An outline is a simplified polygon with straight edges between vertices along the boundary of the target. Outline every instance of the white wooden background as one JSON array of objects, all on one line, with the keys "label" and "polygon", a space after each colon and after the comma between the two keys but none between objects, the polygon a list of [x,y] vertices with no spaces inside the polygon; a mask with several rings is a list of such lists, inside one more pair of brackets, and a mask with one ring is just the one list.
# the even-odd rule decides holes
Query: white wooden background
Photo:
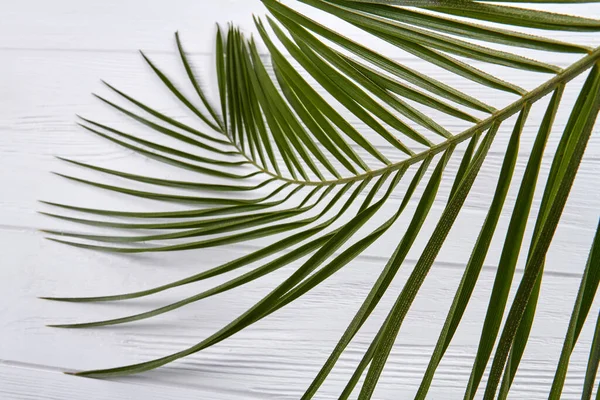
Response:
[{"label": "white wooden background", "polygon": [[[213,53],[214,23],[233,21],[252,33],[251,13],[265,14],[259,0],[112,0],[83,2],[74,0],[2,0],[0,8],[0,399],[298,399],[335,344],[394,247],[407,217],[353,263],[303,298],[215,347],[150,373],[110,381],[75,378],[61,371],[108,367],[143,361],[175,352],[198,342],[238,315],[285,277],[299,262],[248,286],[147,321],[124,326],[90,330],[53,330],[44,324],[101,319],[146,310],[213,286],[221,278],[123,304],[79,305],[44,302],[35,296],[108,294],[142,289],[189,275],[237,257],[267,242],[262,239],[243,245],[199,251],[135,256],[112,255],[71,248],[45,240],[38,227],[71,227],[35,213],[46,209],[35,200],[44,199],[105,208],[165,209],[160,203],[146,202],[75,185],[48,173],[58,171],[86,175],[52,158],[55,154],[93,163],[180,179],[191,174],[161,166],[84,132],[74,124],[76,112],[117,126],[128,123],[94,100],[90,92],[107,93],[98,80],[106,80],[179,118],[192,120],[156,81],[135,50],[142,48],[174,77],[183,77],[175,55],[173,33],[179,30],[200,76],[214,89]],[[549,255],[533,333],[510,396],[515,399],[546,398],[600,210],[600,136],[596,128]],[[405,322],[375,397],[379,399],[410,399],[417,388],[490,201],[510,128],[507,123],[500,133],[465,206]],[[474,355],[503,237],[497,234],[464,320],[435,377],[430,399],[461,399]],[[421,237],[381,305],[346,352],[319,393],[318,399],[336,398],[410,272],[424,243]],[[579,399],[598,303],[595,304],[574,353],[563,395],[564,399]],[[546,99],[533,109],[522,144],[522,151],[507,205],[511,207]],[[450,186],[446,182],[424,228],[424,237],[432,230]],[[550,157],[566,118],[558,118],[546,155],[542,178],[547,174]],[[561,9],[600,18],[600,5],[579,5]],[[564,111],[573,102],[581,79],[575,80],[563,99]],[[599,45],[598,38],[566,33],[561,38]],[[531,89],[538,84],[526,75],[511,74],[513,81]],[[477,96],[479,88],[454,77],[452,83]],[[458,150],[449,167],[449,174],[455,172],[460,155]],[[506,229],[510,215],[505,208],[499,228]],[[552,62],[567,66],[575,58],[566,56]],[[390,210],[374,219],[381,221],[400,200],[395,194]],[[521,276],[523,264],[519,262],[513,290]],[[512,100],[502,97],[491,99],[500,106]],[[537,210],[541,193],[538,189],[533,209]],[[461,130],[460,124],[450,125],[454,133]],[[394,156],[393,150],[383,147],[383,151]],[[526,244],[532,227],[528,226]]]}]

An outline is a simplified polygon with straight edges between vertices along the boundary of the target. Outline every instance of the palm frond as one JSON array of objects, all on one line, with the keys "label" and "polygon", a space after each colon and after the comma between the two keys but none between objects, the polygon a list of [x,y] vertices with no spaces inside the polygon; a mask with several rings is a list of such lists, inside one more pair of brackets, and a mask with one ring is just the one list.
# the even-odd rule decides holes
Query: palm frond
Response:
[{"label": "palm frond", "polygon": [[[45,230],[51,240],[76,247],[118,253],[166,252],[222,246],[269,236],[271,243],[229,262],[176,281],[137,292],[89,297],[43,297],[50,300],[79,303],[113,301],[144,297],[251,266],[250,270],[203,292],[153,310],[108,320],[51,326],[65,328],[86,328],[127,323],[150,318],[244,285],[302,259],[291,275],[235,320],[192,347],[158,359],[122,367],[80,372],[81,376],[110,377],[147,371],[215,345],[294,301],[349,264],[393,227],[400,228],[399,242],[350,324],[301,398],[313,399],[342,354],[378,305],[416,242],[444,180],[453,181],[440,216],[402,290],[339,398],[348,399],[365,374],[358,399],[371,399],[404,320],[440,252],[501,129],[511,130],[492,199],[415,398],[425,399],[439,366],[461,322],[489,250],[511,185],[518,187],[476,353],[464,398],[475,398],[492,355],[491,369],[483,393],[484,399],[507,398],[528,341],[540,295],[546,257],[600,109],[600,49],[522,32],[518,28],[587,33],[600,31],[599,20],[483,1],[443,0],[297,0],[327,15],[319,21],[277,0],[261,0],[271,16],[255,19],[258,38],[247,38],[237,27],[218,28],[215,46],[218,104],[211,103],[176,32],[175,40],[184,75],[197,98],[190,98],[161,67],[142,52],[144,61],[174,99],[196,117],[198,126],[185,123],[107,83],[119,102],[95,95],[102,103],[162,139],[185,146],[188,151],[80,116],[80,124],[86,131],[146,158],[197,174],[197,180],[169,179],[60,158],[74,167],[125,182],[119,185],[62,173],[57,175],[92,188],[182,206],[178,211],[134,211],[112,210],[43,201],[54,210],[42,212],[51,217],[83,226],[123,230],[128,233],[104,234]],[[600,277],[599,228],[583,275],[549,397],[560,398],[571,354],[592,306]],[[564,90],[572,79],[588,73],[561,137],[546,180],[540,179],[540,170]],[[326,23],[335,17],[360,30],[369,38],[441,71],[439,79],[345,36]],[[512,183],[525,125],[532,108],[545,96],[550,96],[520,183]],[[524,273],[512,303],[509,295],[529,219],[534,216],[533,199],[538,186],[544,192],[527,252]],[[592,398],[600,350],[597,327],[583,387],[584,398]],[[519,50],[533,50],[532,55],[572,53],[581,57],[566,68],[519,54]],[[539,83],[532,90],[500,77],[489,67],[525,72]],[[390,216],[374,228],[368,224],[398,192],[402,199]],[[474,84],[478,97],[443,81],[447,73]],[[446,168],[458,145],[468,141],[456,173],[451,177]],[[405,227],[395,224],[412,200],[416,205]],[[497,108],[488,101],[499,95],[513,100]],[[259,45],[267,48],[268,60],[259,52]],[[458,123],[444,125],[436,115]],[[583,1],[546,1],[550,3],[575,3]],[[381,142],[391,150],[384,154]]]}]

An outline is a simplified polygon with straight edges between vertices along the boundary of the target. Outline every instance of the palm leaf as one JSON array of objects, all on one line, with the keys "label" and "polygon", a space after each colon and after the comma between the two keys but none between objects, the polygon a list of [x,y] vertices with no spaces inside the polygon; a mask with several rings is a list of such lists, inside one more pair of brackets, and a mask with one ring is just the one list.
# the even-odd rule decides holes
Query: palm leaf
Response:
[{"label": "palm leaf", "polygon": [[[189,207],[175,211],[129,211],[102,209],[45,201],[48,216],[83,226],[126,230],[126,235],[46,230],[52,240],[68,245],[107,252],[134,253],[200,249],[270,237],[273,242],[229,262],[176,281],[137,292],[86,297],[43,297],[51,300],[69,302],[116,301],[144,297],[253,265],[250,270],[210,289],[171,304],[137,314],[107,320],[53,325],[64,328],[86,328],[127,323],[150,318],[244,285],[299,260],[303,260],[290,276],[235,320],[192,347],[158,359],[128,366],[75,373],[82,376],[109,377],[151,370],[214,345],[286,306],[348,265],[393,227],[401,229],[397,246],[364,301],[302,398],[313,399],[342,354],[380,302],[415,243],[445,180],[453,181],[440,216],[402,290],[339,398],[348,398],[365,375],[357,398],[371,399],[387,360],[408,313],[465,202],[496,137],[507,128],[511,131],[492,199],[415,398],[425,398],[468,305],[493,237],[505,237],[465,397],[472,400],[480,389],[485,399],[507,398],[527,344],[540,295],[545,260],[600,109],[600,49],[522,32],[518,28],[587,33],[600,31],[600,20],[482,1],[436,0],[297,0],[328,15],[318,21],[279,1],[261,0],[270,14],[265,21],[255,16],[258,37],[270,55],[268,61],[261,55],[255,38],[247,39],[238,28],[218,29],[216,41],[216,70],[219,105],[212,104],[196,74],[178,33],[174,36],[186,80],[197,98],[190,98],[155,62],[142,53],[143,59],[173,97],[197,118],[197,125],[185,123],[107,83],[120,102],[97,96],[106,105],[153,133],[159,140],[151,140],[84,117],[79,124],[89,132],[140,155],[197,174],[197,181],[167,179],[60,158],[74,167],[126,182],[118,185],[58,172],[61,177],[102,190]],[[550,398],[560,398],[571,354],[592,306],[600,276],[598,229],[581,282],[553,383],[549,388]],[[328,27],[326,18],[338,18],[376,40],[446,72],[435,78],[385,55]],[[553,154],[549,177],[541,179],[539,173],[564,91],[572,79],[588,75],[575,104],[564,112],[570,116]],[[531,111],[546,95],[550,97],[520,182],[513,183],[516,162],[521,153],[521,137]],[[513,301],[508,299],[530,215],[536,219],[522,277]],[[489,70],[493,66],[528,72],[539,84],[529,91]],[[600,354],[597,327],[583,387],[584,398],[591,398]],[[581,58],[564,68],[517,53],[524,48],[548,55],[571,53]],[[498,233],[498,222],[511,186],[519,189],[506,233]],[[375,229],[367,223],[399,192],[402,199],[397,209]],[[477,86],[477,98],[443,81],[449,73]],[[457,148],[468,141],[454,177],[445,169]],[[411,200],[417,204],[406,226],[396,224]],[[498,109],[487,102],[500,93],[513,99]],[[532,206],[537,187],[545,191],[537,215]],[[491,357],[491,369],[485,387],[480,386]],[[444,126],[434,115],[461,122]],[[185,145],[190,151],[162,143],[162,139]],[[187,189],[184,195],[164,189]],[[380,142],[392,149],[384,155]]]}]

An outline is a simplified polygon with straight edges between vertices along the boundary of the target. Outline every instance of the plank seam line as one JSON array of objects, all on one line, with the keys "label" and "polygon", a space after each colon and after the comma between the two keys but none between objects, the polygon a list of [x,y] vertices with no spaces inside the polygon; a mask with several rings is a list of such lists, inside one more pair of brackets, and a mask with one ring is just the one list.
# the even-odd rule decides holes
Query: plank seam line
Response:
[{"label": "plank seam line", "polygon": [[[0,224],[0,230],[15,231],[31,232],[37,235],[45,235],[36,228],[5,224]],[[545,270],[544,273],[545,276],[572,278],[581,278],[582,274],[580,273]],[[447,261],[436,261],[435,263],[439,267],[449,269],[462,269],[466,264],[466,263]],[[358,257],[368,261],[375,261],[386,260],[387,257],[372,255],[361,255]],[[261,246],[240,244],[235,244],[238,249],[256,250],[262,248]],[[488,270],[495,270],[496,266],[490,264],[484,265],[483,264],[483,269]],[[407,257],[406,262],[414,265],[417,261],[417,259]],[[522,266],[515,269],[520,272],[524,271]],[[334,255],[339,254],[337,251]]]},{"label": "plank seam line", "polygon": [[[175,383],[166,382],[158,383],[155,381],[138,381],[134,382],[130,381],[123,381],[111,379],[101,379],[101,381],[113,384],[117,384],[129,386],[139,386],[151,388],[162,388],[177,389],[182,388],[187,391],[194,392],[201,392],[207,388],[197,388],[192,384],[187,384],[179,382]],[[0,368],[4,367],[16,369],[23,369],[62,374],[66,371],[75,371],[72,369],[64,368],[42,364],[10,360],[0,359]],[[258,400],[264,399],[264,397],[260,397],[256,394],[243,392],[247,396],[244,398],[252,398]],[[226,392],[237,393],[238,391],[234,389],[221,388]],[[87,380],[91,378],[73,377],[74,379]]]}]

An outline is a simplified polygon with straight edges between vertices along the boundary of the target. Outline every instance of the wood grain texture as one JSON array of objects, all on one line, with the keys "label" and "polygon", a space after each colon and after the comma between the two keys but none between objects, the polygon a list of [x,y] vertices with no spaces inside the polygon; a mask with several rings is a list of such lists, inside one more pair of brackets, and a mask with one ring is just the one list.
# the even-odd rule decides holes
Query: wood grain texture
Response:
[{"label": "wood grain texture", "polygon": [[[3,4],[0,38],[0,248],[0,399],[243,399],[297,399],[318,370],[363,299],[403,232],[416,203],[412,202],[394,227],[354,262],[296,302],[219,345],[153,372],[106,382],[65,376],[59,371],[106,367],[147,360],[177,351],[198,342],[239,315],[297,268],[300,261],[246,286],[148,321],[104,329],[71,331],[47,329],[44,324],[95,320],[139,312],[184,298],[247,270],[122,304],[81,305],[49,303],[36,299],[41,295],[98,295],[143,289],[208,269],[265,245],[271,238],[223,248],[136,256],[113,255],[65,247],[45,240],[37,228],[84,229],[37,214],[50,209],[37,203],[38,199],[133,210],[178,209],[186,206],[145,201],[71,183],[53,175],[49,171],[69,172],[81,177],[97,175],[53,159],[56,154],[99,165],[175,179],[198,179],[194,174],[158,164],[86,133],[74,124],[76,113],[145,135],[152,135],[101,105],[89,92],[108,93],[98,80],[102,78],[185,122],[198,123],[169,97],[135,51],[142,47],[183,86],[182,70],[174,54],[173,32],[180,29],[196,71],[210,92],[214,93],[213,48],[214,22],[233,21],[252,32],[251,15],[265,13],[258,0],[230,0],[211,3],[192,0],[158,1],[129,0],[94,2],[23,0]],[[530,341],[509,398],[514,399],[546,399],[600,209],[600,136],[596,127],[548,258],[539,305]],[[374,398],[378,399],[408,399],[414,396],[476,237],[487,211],[511,127],[503,126],[471,194],[403,326]],[[491,250],[460,329],[439,368],[428,399],[460,399],[473,361],[510,211],[547,99],[535,105],[525,128],[513,184]],[[444,206],[452,181],[446,180],[421,235],[380,306],[350,346],[319,393],[317,399],[336,398],[409,275]],[[575,349],[562,398],[579,400],[595,321],[587,322]],[[541,173],[544,179],[567,116],[561,111],[552,132]],[[371,228],[384,221],[400,203],[403,182],[381,214],[368,224]],[[473,95],[487,95],[476,84],[447,74],[445,80]],[[560,110],[568,111],[583,80],[576,79],[566,91]],[[510,77],[516,83],[532,89],[544,79],[523,73]],[[599,5],[576,5],[571,12],[600,17]],[[466,127],[462,122],[436,115],[455,134]],[[451,160],[446,174],[455,174],[463,149],[458,148]],[[597,39],[570,33],[559,38],[597,44]],[[499,107],[514,100],[509,94],[486,99]],[[393,149],[373,140],[389,158],[400,157]],[[537,188],[531,221],[539,208],[542,188]],[[520,260],[512,290],[513,294],[524,267]],[[554,63],[567,66],[574,58],[565,56]],[[489,69],[500,76],[509,72],[499,67]],[[526,233],[526,244],[531,237],[532,221]],[[336,20],[333,26],[348,29]],[[591,314],[600,306],[596,300]],[[122,182],[105,177],[105,182]]]}]

